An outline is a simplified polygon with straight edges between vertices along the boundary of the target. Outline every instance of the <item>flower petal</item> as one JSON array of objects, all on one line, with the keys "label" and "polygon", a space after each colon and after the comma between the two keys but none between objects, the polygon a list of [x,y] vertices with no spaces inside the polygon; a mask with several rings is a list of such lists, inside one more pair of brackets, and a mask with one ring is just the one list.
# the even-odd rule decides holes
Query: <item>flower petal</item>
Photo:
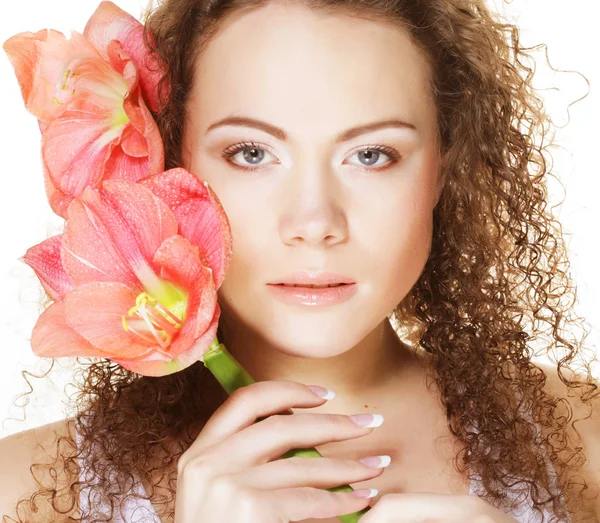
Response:
[{"label": "flower petal", "polygon": [[52,182],[60,191],[74,198],[80,195],[87,186],[94,187],[104,178],[105,165],[118,138],[118,132],[108,126],[107,121],[109,117],[106,113],[94,114],[90,111],[96,108],[82,99],[76,108],[70,107],[58,118],[49,122],[42,138],[42,155]]},{"label": "flower petal", "polygon": [[105,357],[107,356],[74,331],[65,319],[65,304],[61,300],[50,305],[39,317],[33,329],[31,341],[31,346],[35,354],[41,357],[49,357],[53,358],[64,357]]},{"label": "flower petal", "polygon": [[[135,62],[140,74],[140,83],[145,99],[152,110],[157,113],[159,109],[157,86],[163,74],[161,70],[160,63],[155,53],[150,54],[144,42],[144,27],[138,20],[109,1],[103,1],[90,18],[84,30],[84,34],[100,54],[108,58],[107,48],[111,40],[118,40]],[[152,43],[152,35],[148,31],[148,37]]]},{"label": "flower petal", "polygon": [[164,171],[164,144],[159,130],[155,120],[141,97],[137,97],[137,106],[134,102],[134,97],[135,93],[131,93],[124,101],[124,109],[131,122],[132,125],[146,141],[147,155],[149,160],[147,176],[160,173]]},{"label": "flower petal", "polygon": [[63,218],[66,219],[68,206],[73,199],[73,197],[66,194],[61,191],[55,186],[50,177],[48,169],[42,158],[42,164],[44,176],[44,185],[47,198],[49,202],[50,206],[54,213]]},{"label": "flower petal", "polygon": [[74,291],[66,295],[64,300],[66,321],[78,334],[109,357],[130,360],[139,359],[148,355],[155,349],[155,344],[151,344],[123,327],[122,318],[135,304],[137,293],[126,285],[118,283],[95,282],[77,287]]},{"label": "flower petal", "polygon": [[201,181],[197,176],[182,168],[175,168],[141,180],[138,184],[148,188],[170,207],[177,218],[180,234],[188,239],[199,248],[201,262],[212,269],[216,288],[219,288],[228,269],[232,253],[232,241],[230,225],[225,212],[218,198],[206,182]]},{"label": "flower petal", "polygon": [[154,257],[157,250],[165,239],[177,234],[178,224],[174,215],[167,206],[148,189],[138,184],[122,180],[105,180],[96,196],[89,191],[81,199],[88,204],[98,218],[105,226],[114,243],[136,273],[139,268],[146,268],[148,264]]},{"label": "flower petal", "polygon": [[149,169],[148,166],[148,157],[138,158],[129,155],[124,152],[119,144],[113,150],[110,158],[106,164],[106,175],[105,179],[119,179],[128,181],[134,183],[148,176]]},{"label": "flower petal", "polygon": [[34,270],[42,285],[50,297],[54,300],[59,300],[68,292],[72,290],[73,286],[70,278],[63,267],[60,254],[63,235],[59,234],[51,237],[37,245],[29,248],[21,259],[25,263]]},{"label": "flower petal", "polygon": [[123,134],[121,142],[119,144],[126,155],[136,158],[145,158],[148,154],[148,149],[146,140],[142,134],[132,125],[128,127],[127,132]]},{"label": "flower petal", "polygon": [[185,238],[179,235],[166,239],[157,251],[153,261],[161,267],[161,279],[165,279],[188,292],[188,300],[186,317],[181,330],[169,347],[169,353],[176,356],[188,349],[192,344],[209,326],[217,306],[217,294],[210,268],[203,266],[198,256],[198,248]]},{"label": "flower petal", "polygon": [[[68,208],[61,255],[65,269],[75,286],[95,281],[112,282],[120,282],[133,287],[138,285],[141,293],[141,285],[126,260],[116,248],[104,224],[99,221],[84,202],[77,199],[72,201]],[[85,191],[97,191],[89,188]]]},{"label": "flower petal", "polygon": [[[123,109],[132,125],[146,141],[145,150],[142,148],[132,155],[136,156],[149,155],[150,161],[148,175],[164,171],[164,148],[162,138],[155,120],[147,107],[138,85],[138,72],[130,56],[118,40],[113,40],[108,44],[107,51],[112,67],[124,77],[128,84],[128,92],[123,103]],[[131,155],[128,144],[123,144],[124,151]]]}]

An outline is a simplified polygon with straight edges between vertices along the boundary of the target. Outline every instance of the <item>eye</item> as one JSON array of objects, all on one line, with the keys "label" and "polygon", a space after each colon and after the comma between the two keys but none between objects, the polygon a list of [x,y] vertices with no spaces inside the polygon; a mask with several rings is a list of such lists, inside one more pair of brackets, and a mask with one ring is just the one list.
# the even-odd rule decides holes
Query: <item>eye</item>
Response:
[{"label": "eye", "polygon": [[[354,154],[358,154],[358,158],[367,162],[367,168],[363,165],[356,165],[360,170],[369,171],[382,171],[394,165],[400,158],[400,154],[393,148],[380,144],[375,144],[361,149]],[[368,167],[376,164],[381,157],[382,154],[391,160],[382,168],[374,168]]]},{"label": "eye", "polygon": [[[354,154],[359,156],[359,160],[367,162],[366,166],[351,164],[364,171],[382,171],[394,165],[400,158],[400,154],[393,148],[380,144],[376,144],[361,149]],[[252,165],[259,165],[265,156],[266,148],[261,144],[253,142],[242,142],[228,147],[223,151],[222,156],[229,162],[233,164],[238,168],[248,171],[255,171],[259,167],[247,167],[231,160],[239,153],[243,152],[243,160],[248,162]],[[372,168],[371,165],[376,165],[382,154],[390,159],[384,167]]]},{"label": "eye", "polygon": [[243,152],[243,159],[253,165],[258,165],[265,155],[266,149],[260,144],[253,142],[244,142],[230,146],[223,151],[222,155],[228,162],[232,163],[237,167],[243,170],[252,171],[257,170],[257,168],[247,167],[231,160],[236,156],[238,153]]}]

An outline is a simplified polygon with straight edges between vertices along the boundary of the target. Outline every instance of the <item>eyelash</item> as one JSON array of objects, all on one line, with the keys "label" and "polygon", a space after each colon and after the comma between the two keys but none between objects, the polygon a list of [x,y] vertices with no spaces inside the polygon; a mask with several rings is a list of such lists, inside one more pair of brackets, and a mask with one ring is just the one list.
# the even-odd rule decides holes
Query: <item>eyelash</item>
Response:
[{"label": "eyelash", "polygon": [[[230,146],[223,151],[222,156],[237,168],[246,171],[256,171],[261,167],[246,167],[235,163],[231,161],[231,158],[241,151],[252,149],[256,149],[271,151],[267,147],[255,142],[243,142]],[[363,171],[371,172],[374,171],[384,171],[393,165],[401,158],[398,152],[394,149],[383,144],[376,144],[367,146],[355,152],[372,151],[382,152],[389,157],[391,161],[385,167],[373,168],[355,165],[353,166]]]}]

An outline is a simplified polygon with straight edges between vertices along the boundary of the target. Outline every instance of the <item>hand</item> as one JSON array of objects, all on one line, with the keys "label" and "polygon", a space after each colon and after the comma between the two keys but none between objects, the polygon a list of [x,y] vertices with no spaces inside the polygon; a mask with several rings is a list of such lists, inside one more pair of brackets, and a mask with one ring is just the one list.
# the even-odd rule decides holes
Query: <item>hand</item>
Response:
[{"label": "hand", "polygon": [[360,520],[360,523],[496,523],[518,523],[515,519],[500,511],[477,496],[471,495],[461,495],[422,493],[394,493],[382,496]]},{"label": "hand", "polygon": [[[323,405],[326,400],[318,397],[306,386],[300,383],[285,381],[262,381],[235,390],[210,418],[194,442],[179,458],[177,466],[178,475],[175,504],[175,523],[234,523],[284,523],[312,518],[323,519],[360,511],[369,505],[370,499],[355,497],[352,492],[330,492],[324,489],[380,477],[384,469],[367,467],[358,461],[315,457],[296,457],[280,459],[289,450],[297,448],[310,448],[330,442],[359,438],[369,434],[375,429],[358,426],[346,415],[281,412],[292,407],[307,408]],[[256,423],[256,419],[271,416]]]}]

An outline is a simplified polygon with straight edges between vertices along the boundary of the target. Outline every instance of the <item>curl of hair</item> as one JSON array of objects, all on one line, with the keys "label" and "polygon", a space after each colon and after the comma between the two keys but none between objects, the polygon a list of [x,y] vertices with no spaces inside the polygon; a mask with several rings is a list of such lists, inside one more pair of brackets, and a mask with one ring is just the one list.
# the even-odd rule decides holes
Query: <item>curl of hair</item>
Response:
[{"label": "curl of hair", "polygon": [[[531,356],[546,355],[558,366],[559,379],[572,390],[583,389],[575,400],[587,404],[598,396],[588,360],[583,357],[583,339],[571,338],[573,327],[582,320],[572,312],[577,290],[568,273],[569,265],[561,227],[548,210],[547,179],[552,175],[546,161],[553,136],[545,136],[554,126],[533,86],[532,49],[520,46],[519,29],[488,9],[482,0],[304,0],[302,4],[321,11],[399,25],[408,31],[431,65],[431,90],[437,104],[439,149],[443,167],[441,199],[434,211],[434,233],[430,256],[418,281],[389,317],[405,340],[431,354],[431,373],[440,391],[450,430],[467,448],[455,458],[458,469],[483,483],[486,501],[506,511],[515,508],[505,493],[509,489],[531,496],[536,510],[547,506],[555,515],[553,522],[566,518],[568,507],[578,507],[572,521],[595,521],[591,504],[584,497],[588,484],[574,480],[586,457],[566,431],[573,417],[569,401],[552,397],[543,390],[546,378]],[[47,466],[46,476],[56,478],[57,463],[72,475],[78,474],[78,459],[86,459],[95,476],[93,521],[110,521],[120,505],[117,501],[130,492],[136,476],[145,479],[155,504],[165,504],[164,518],[173,518],[177,460],[226,395],[201,362],[173,375],[157,378],[139,376],[105,360],[82,362],[72,422],[82,438],[78,448],[68,436],[72,453],[57,456],[56,463]],[[182,165],[182,141],[187,97],[192,87],[196,58],[221,22],[230,14],[241,9],[256,9],[268,3],[263,0],[161,0],[157,6],[150,4],[144,15],[147,45],[168,65],[160,91],[168,81],[171,89],[156,117],[165,145],[166,169]],[[22,502],[34,513],[38,496],[46,497],[59,515],[67,497],[75,498],[84,482],[75,480],[62,489],[56,479]],[[158,495],[157,471],[170,485],[164,495]],[[556,470],[555,488],[545,465],[545,452]],[[548,338],[534,354],[530,344],[549,333]],[[217,335],[222,342],[227,340],[223,322]],[[110,513],[101,514],[98,500],[102,498]],[[585,373],[576,373],[573,367],[578,358]],[[563,374],[564,367],[574,373],[571,380]]]}]

